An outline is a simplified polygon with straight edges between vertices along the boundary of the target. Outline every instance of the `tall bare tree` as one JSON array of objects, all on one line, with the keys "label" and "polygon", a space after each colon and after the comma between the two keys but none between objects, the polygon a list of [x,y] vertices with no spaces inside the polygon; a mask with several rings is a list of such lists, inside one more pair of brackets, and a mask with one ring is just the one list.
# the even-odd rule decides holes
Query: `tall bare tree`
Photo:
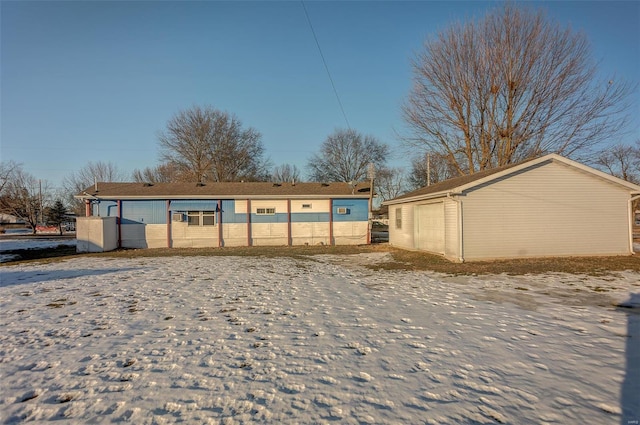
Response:
[{"label": "tall bare tree", "polygon": [[379,196],[374,202],[379,205],[380,203],[394,198],[406,192],[408,188],[405,174],[402,168],[396,167],[398,168],[382,168],[376,172],[375,187],[375,193]]},{"label": "tall bare tree", "polygon": [[367,172],[369,163],[373,163],[376,169],[380,169],[385,165],[389,149],[387,145],[380,142],[373,136],[363,135],[353,130],[344,130],[338,129],[328,136],[321,146],[320,151],[312,156],[307,163],[310,170],[310,179],[317,181],[329,181],[354,182],[367,180]]},{"label": "tall bare tree", "polygon": [[159,135],[159,141],[162,160],[176,165],[183,176],[187,176],[194,181],[216,181],[263,180],[269,163],[263,158],[264,152],[260,133],[252,128],[243,129],[242,124],[234,115],[208,107],[195,106],[189,109],[178,112],[167,124],[166,130]]},{"label": "tall bare tree", "polygon": [[117,165],[111,162],[105,162],[99,161],[97,162],[89,162],[84,166],[78,170],[71,173],[63,178],[62,186],[63,186],[65,193],[64,199],[66,203],[75,214],[84,215],[84,206],[82,202],[72,197],[96,182],[116,182],[128,180],[126,173],[119,169]]},{"label": "tall bare tree", "polygon": [[164,183],[185,181],[189,181],[190,172],[185,177],[176,164],[172,163],[165,163],[152,167],[147,167],[141,170],[135,169],[132,176],[134,181],[144,183]]},{"label": "tall bare tree", "polygon": [[408,177],[408,184],[411,189],[416,189],[454,177],[458,175],[455,165],[452,165],[446,156],[438,153],[427,153],[413,157],[411,161],[411,168]]},{"label": "tall bare tree", "polygon": [[575,157],[587,152],[598,143],[612,136],[625,123],[628,94],[632,91],[628,84],[614,80],[598,81],[586,36],[561,27],[547,18],[544,13],[513,3],[506,3],[490,12],[481,20],[451,26],[426,42],[423,49],[413,60],[413,87],[403,107],[403,116],[411,131],[408,142],[447,157],[461,175],[518,161],[552,152]]},{"label": "tall bare tree", "polygon": [[15,172],[21,168],[19,164],[14,161],[2,161],[0,164],[0,195],[2,195],[4,188],[8,186],[6,185],[11,182]]},{"label": "tall bare tree", "polygon": [[636,146],[621,144],[616,144],[605,149],[598,154],[594,162],[595,166],[602,169],[612,175],[637,184],[640,183],[640,139],[637,139]]},{"label": "tall bare tree", "polygon": [[273,169],[271,176],[271,180],[276,183],[295,182],[301,182],[301,177],[300,172],[296,165],[285,164],[281,164]]},{"label": "tall bare tree", "polygon": [[18,165],[11,173],[8,179],[2,188],[0,195],[0,212],[18,217],[23,220],[32,228],[32,231],[35,235],[37,225],[43,218],[43,212],[48,203],[47,195],[49,192],[48,184],[36,178],[32,175],[26,172]]}]

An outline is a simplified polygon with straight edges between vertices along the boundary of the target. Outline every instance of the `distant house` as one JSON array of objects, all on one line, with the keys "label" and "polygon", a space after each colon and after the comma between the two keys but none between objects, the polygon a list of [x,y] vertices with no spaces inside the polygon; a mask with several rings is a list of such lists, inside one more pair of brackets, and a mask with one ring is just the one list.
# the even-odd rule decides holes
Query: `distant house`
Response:
[{"label": "distant house", "polygon": [[534,160],[447,180],[403,195],[383,203],[389,207],[389,241],[392,246],[436,253],[454,261],[559,256],[625,255],[633,253],[633,225],[632,202],[640,196],[640,187],[558,155],[552,154]]},{"label": "distant house", "polygon": [[13,215],[8,214],[0,213],[0,224],[25,224],[25,221],[22,219]]},{"label": "distant house", "polygon": [[231,183],[98,183],[75,196],[86,203],[87,217],[77,219],[76,229],[79,251],[103,251],[118,248],[198,247],[250,246],[259,245],[334,245],[367,244],[370,239],[368,222],[370,189],[368,184],[324,183],[294,183],[235,182]]}]

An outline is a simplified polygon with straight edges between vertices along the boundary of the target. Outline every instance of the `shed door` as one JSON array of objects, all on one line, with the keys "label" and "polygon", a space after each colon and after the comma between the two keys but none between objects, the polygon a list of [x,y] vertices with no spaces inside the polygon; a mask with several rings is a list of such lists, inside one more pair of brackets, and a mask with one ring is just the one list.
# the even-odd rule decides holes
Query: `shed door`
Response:
[{"label": "shed door", "polygon": [[445,231],[444,208],[444,203],[438,203],[415,206],[415,225],[414,234],[415,248],[421,250],[444,254],[445,252]]}]

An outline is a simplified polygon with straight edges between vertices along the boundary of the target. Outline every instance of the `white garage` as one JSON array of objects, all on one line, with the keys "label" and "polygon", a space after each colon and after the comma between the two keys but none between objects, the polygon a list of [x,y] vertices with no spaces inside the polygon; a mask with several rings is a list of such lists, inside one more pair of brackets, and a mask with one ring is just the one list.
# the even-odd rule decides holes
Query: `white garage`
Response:
[{"label": "white garage", "polygon": [[389,206],[389,243],[394,246],[439,254],[453,261],[459,261],[560,256],[628,255],[633,253],[632,229],[633,221],[631,202],[640,197],[640,186],[630,183],[558,155],[552,154],[536,159],[449,180],[408,193],[384,203]]}]

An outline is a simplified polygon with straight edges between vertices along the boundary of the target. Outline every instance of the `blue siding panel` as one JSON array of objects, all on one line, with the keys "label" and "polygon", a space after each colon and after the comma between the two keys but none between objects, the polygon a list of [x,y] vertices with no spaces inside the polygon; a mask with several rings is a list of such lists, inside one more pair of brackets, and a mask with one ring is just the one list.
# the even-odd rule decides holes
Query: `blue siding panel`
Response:
[{"label": "blue siding panel", "polygon": [[298,223],[303,222],[308,223],[312,222],[329,223],[329,213],[291,213],[291,223]]},{"label": "blue siding panel", "polygon": [[94,203],[92,207],[92,215],[97,216],[105,217],[110,216],[117,216],[117,201],[99,201],[98,203]]},{"label": "blue siding panel", "polygon": [[169,208],[173,211],[217,211],[218,205],[218,200],[172,200]]},{"label": "blue siding panel", "polygon": [[166,201],[160,200],[135,200],[137,201],[124,200],[122,203],[122,224],[129,224],[138,223],[145,224],[166,224]]},{"label": "blue siding panel", "polygon": [[[166,224],[166,200],[123,200],[122,205],[122,218],[124,223]],[[368,199],[333,199],[333,218],[334,222],[368,221]],[[218,207],[218,200],[172,200],[170,206],[171,211],[216,211]],[[235,213],[235,200],[222,200],[222,223],[247,223],[247,213]],[[291,223],[312,222],[324,223],[329,221],[329,213],[315,212],[317,213],[291,213]],[[102,201],[93,205],[92,210],[93,215],[106,216],[117,216],[117,201]],[[279,213],[272,215],[258,215],[254,213],[250,215],[252,223],[287,223],[288,213]],[[348,214],[337,214],[338,208],[348,208]]]},{"label": "blue siding panel", "polygon": [[287,223],[288,217],[288,213],[279,213],[268,215],[258,215],[252,212],[251,217],[251,223]]},{"label": "blue siding panel", "polygon": [[[333,201],[333,220],[336,222],[359,221],[368,221],[368,199],[337,199]],[[348,209],[348,214],[336,214],[339,207],[344,207]]]},{"label": "blue siding panel", "polygon": [[247,213],[235,213],[235,200],[223,200],[222,203],[223,217],[222,219],[223,223],[246,223]]}]

